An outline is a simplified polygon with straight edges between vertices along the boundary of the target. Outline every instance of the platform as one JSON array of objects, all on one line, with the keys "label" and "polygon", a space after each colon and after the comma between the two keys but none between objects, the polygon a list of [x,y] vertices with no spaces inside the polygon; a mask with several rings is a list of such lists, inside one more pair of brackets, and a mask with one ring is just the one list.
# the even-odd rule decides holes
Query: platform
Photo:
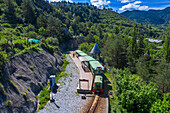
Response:
[{"label": "platform", "polygon": [[80,93],[91,93],[92,91],[93,76],[91,72],[90,71],[86,71],[86,73],[82,67],[80,59],[78,59],[75,55],[73,58],[73,52],[70,52],[70,55],[73,60],[78,68],[80,73],[80,77],[78,83],[77,92]]}]

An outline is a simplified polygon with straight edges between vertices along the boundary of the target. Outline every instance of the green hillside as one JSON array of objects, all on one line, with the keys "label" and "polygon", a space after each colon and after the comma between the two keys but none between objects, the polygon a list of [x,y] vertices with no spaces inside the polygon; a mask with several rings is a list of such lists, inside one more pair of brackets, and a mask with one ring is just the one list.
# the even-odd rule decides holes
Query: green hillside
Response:
[{"label": "green hillside", "polygon": [[132,20],[137,19],[135,20],[139,23],[150,24],[158,25],[160,24],[167,25],[169,23],[170,17],[170,7],[168,7],[162,10],[157,10],[141,11],[137,10],[131,11],[126,11],[122,13],[121,14],[126,17]]},{"label": "green hillside", "polygon": [[[50,3],[46,1],[42,0],[15,0],[17,1],[11,0],[0,0],[0,22],[1,28],[0,26],[1,33],[0,44],[3,51],[5,51],[7,57],[11,57],[27,48],[29,45],[24,37],[34,38],[40,40],[40,42],[44,42],[44,40],[48,39],[52,40],[56,40],[60,43],[64,42],[72,38],[72,36],[78,36],[82,34],[87,42],[93,42],[93,43],[106,37],[112,37],[115,35],[119,35],[124,37],[127,36],[132,36],[133,26],[135,26],[137,30],[136,34],[137,36],[142,35],[146,37],[160,37],[162,31],[156,28],[146,25],[139,24],[132,21],[119,14],[108,9],[100,9],[87,3],[86,4],[80,3],[76,4],[74,3],[60,2],[56,2]],[[17,47],[12,48],[11,43],[14,43],[15,45],[20,44],[21,48]],[[102,43],[98,46],[103,46]]]}]

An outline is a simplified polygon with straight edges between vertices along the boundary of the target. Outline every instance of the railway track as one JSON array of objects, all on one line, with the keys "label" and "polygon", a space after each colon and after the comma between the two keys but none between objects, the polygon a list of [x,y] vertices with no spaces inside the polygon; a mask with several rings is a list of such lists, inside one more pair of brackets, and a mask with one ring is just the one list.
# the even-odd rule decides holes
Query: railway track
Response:
[{"label": "railway track", "polygon": [[95,96],[91,104],[86,113],[94,113],[98,104],[100,96],[96,95]]}]

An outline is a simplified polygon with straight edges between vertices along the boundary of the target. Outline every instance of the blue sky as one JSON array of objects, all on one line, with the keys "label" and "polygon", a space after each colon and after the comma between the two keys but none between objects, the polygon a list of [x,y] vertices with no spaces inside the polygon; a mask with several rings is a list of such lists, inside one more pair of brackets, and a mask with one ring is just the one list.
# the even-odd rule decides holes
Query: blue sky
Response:
[{"label": "blue sky", "polygon": [[[133,9],[141,10],[158,9],[163,9],[169,6],[170,8],[170,0],[63,0],[64,1],[74,2],[78,3],[77,2],[85,3],[87,2],[96,6],[100,8],[107,7],[111,8],[115,11],[117,10],[119,13],[127,10],[135,10]],[[57,1],[62,1],[62,0],[49,0],[50,1],[54,1],[59,2]]]}]

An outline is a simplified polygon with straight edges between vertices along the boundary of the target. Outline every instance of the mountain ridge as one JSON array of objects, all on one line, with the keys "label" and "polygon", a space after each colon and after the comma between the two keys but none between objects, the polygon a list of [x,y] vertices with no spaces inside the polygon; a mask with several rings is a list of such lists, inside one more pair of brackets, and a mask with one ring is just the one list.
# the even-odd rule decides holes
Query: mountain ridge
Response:
[{"label": "mountain ridge", "polygon": [[132,11],[126,11],[122,13],[121,14],[126,17],[130,19],[131,20],[137,19],[136,20],[138,23],[149,24],[157,25],[162,24],[166,26],[169,22],[170,18],[170,7],[168,7],[162,10],[157,10],[151,9],[147,11],[134,10]]}]

